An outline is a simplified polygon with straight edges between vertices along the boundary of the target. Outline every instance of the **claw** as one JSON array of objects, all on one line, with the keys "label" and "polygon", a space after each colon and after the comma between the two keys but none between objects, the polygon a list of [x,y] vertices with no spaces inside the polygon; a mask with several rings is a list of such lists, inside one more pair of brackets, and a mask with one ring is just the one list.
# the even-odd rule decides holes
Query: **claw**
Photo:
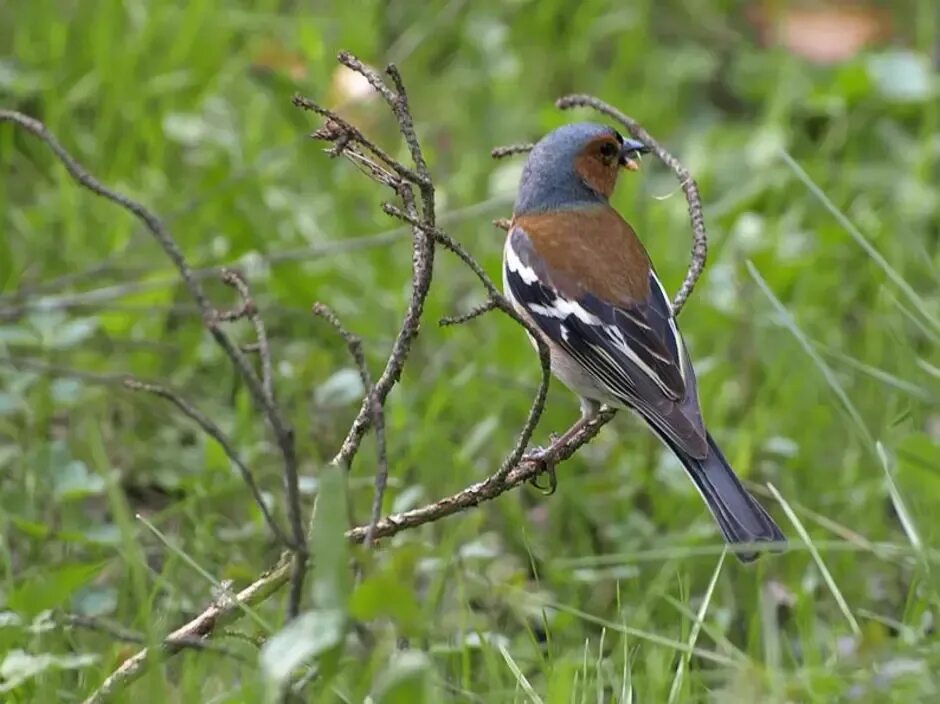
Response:
[{"label": "claw", "polygon": [[545,471],[548,476],[548,485],[543,485],[537,481],[537,477],[531,478],[531,484],[545,496],[550,496],[555,493],[557,486],[557,478],[555,468],[555,462],[551,460],[544,460]]},{"label": "claw", "polygon": [[537,476],[531,479],[530,483],[544,495],[549,496],[555,492],[557,487],[557,478],[555,470],[556,462],[553,451],[553,445],[547,448],[535,447],[524,455],[523,459],[541,464],[548,476],[548,485],[543,485],[538,482]]}]

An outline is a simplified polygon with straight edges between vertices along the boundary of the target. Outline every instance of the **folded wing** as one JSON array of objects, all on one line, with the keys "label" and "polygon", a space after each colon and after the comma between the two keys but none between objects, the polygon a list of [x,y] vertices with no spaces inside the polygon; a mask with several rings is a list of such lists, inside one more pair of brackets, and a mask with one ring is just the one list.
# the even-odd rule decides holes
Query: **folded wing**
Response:
[{"label": "folded wing", "polygon": [[697,401],[694,375],[680,334],[675,324],[669,301],[653,270],[649,270],[649,293],[645,300],[612,302],[593,294],[582,283],[560,275],[541,257],[527,232],[517,224],[512,228],[507,239],[504,263],[504,279],[508,295],[524,308],[545,336],[564,350],[612,395],[636,410],[685,452],[694,457],[703,457],[708,453],[706,435]]}]

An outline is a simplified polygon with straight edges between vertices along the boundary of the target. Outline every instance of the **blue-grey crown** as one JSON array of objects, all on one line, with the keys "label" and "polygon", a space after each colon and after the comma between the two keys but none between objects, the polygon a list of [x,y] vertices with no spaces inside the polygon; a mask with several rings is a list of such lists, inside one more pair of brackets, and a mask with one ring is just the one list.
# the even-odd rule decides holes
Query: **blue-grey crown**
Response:
[{"label": "blue-grey crown", "polygon": [[606,202],[605,198],[586,185],[575,169],[575,159],[591,141],[603,135],[614,135],[615,131],[611,127],[601,124],[584,122],[569,124],[558,128],[543,137],[533,148],[523,171],[514,208],[514,214],[536,213]]}]

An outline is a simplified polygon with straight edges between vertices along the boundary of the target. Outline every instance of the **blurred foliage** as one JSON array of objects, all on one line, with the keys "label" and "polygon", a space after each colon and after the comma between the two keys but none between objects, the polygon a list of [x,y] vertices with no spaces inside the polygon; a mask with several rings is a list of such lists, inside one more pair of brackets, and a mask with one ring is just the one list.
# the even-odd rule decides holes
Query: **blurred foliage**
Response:
[{"label": "blurred foliage", "polygon": [[[387,540],[373,555],[356,548],[357,582],[337,545],[319,541],[304,616],[258,649],[283,622],[283,594],[217,638],[247,656],[250,664],[189,651],[155,668],[120,701],[252,702],[289,676],[307,676],[310,701],[692,701],[936,701],[940,470],[940,249],[938,15],[932,0],[851,4],[862,20],[845,18],[845,2],[824,3],[836,23],[806,25],[809,3],[714,0],[543,0],[388,2],[13,0],[0,4],[0,104],[37,116],[102,180],[139,198],[161,214],[196,267],[235,264],[247,273],[273,339],[280,397],[297,427],[308,516],[318,492],[329,492],[331,521],[366,520],[375,456],[368,440],[344,488],[324,469],[356,411],[362,390],[340,339],[308,311],[315,300],[327,301],[364,341],[373,371],[383,363],[409,295],[409,235],[380,213],[383,193],[346,162],[330,161],[307,135],[315,125],[289,103],[295,90],[332,103],[403,158],[404,151],[388,111],[336,69],[335,53],[345,47],[374,65],[399,63],[436,180],[443,223],[498,277],[502,235],[488,221],[509,212],[522,160],[493,163],[491,146],[534,139],[574,116],[557,112],[551,102],[566,91],[595,93],[635,117],[687,164],[703,189],[711,243],[709,267],[682,318],[709,424],[743,477],[776,486],[799,518],[861,627],[856,634],[793,525],[793,550],[749,568],[725,560],[684,677],[675,678],[722,547],[713,524],[678,465],[633,419],[623,415],[562,469],[556,496],[521,490],[473,511]],[[183,390],[232,435],[282,515],[280,464],[263,425],[155,244],[129,215],[77,188],[39,141],[5,124],[0,127],[0,696],[4,702],[78,701],[135,648],[103,634],[54,627],[49,610],[62,609],[111,619],[157,639],[215,599],[213,588],[181,555],[217,578],[242,586],[275,560],[279,550],[222,450],[159,400],[123,391],[112,382],[125,373],[163,381]],[[519,328],[495,313],[463,327],[440,329],[433,322],[482,300],[479,285],[453,258],[440,253],[421,337],[387,409],[392,476],[385,510],[400,511],[457,490],[494,470],[523,420],[538,377],[538,362]],[[678,286],[688,260],[686,205],[670,173],[650,160],[617,191],[616,202],[644,239],[668,287]],[[576,418],[575,398],[555,383],[537,441]],[[836,59],[829,52],[851,26],[864,29]],[[139,512],[180,548],[174,553],[133,516]],[[213,300],[229,306],[231,291],[209,278]],[[824,57],[793,43],[812,34]],[[334,544],[343,526],[325,522]]]}]

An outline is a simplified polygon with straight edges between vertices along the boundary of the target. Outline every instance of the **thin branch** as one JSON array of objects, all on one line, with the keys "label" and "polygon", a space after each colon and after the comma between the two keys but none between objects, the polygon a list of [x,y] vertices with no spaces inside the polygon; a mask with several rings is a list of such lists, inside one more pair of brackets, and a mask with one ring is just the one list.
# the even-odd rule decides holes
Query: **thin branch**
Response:
[{"label": "thin branch", "polygon": [[488,298],[485,302],[476,306],[466,313],[458,316],[450,316],[439,319],[439,326],[448,326],[466,323],[488,312],[500,308],[500,302],[494,298]]},{"label": "thin branch", "polygon": [[360,144],[371,152],[381,162],[397,174],[400,179],[417,185],[419,178],[417,174],[392,158],[387,152],[364,136],[360,130],[336,113],[303,96],[295,95],[292,100],[293,105],[318,114],[327,119],[326,125],[329,129],[322,128],[314,132],[311,136],[324,141],[339,142],[342,148],[332,150],[334,156],[347,155],[349,151],[348,145],[352,143]]},{"label": "thin branch", "polygon": [[[141,645],[147,643],[147,638],[142,634],[106,620],[77,614],[64,613],[54,615],[54,620],[62,626],[70,628],[79,628],[102,633],[117,641]],[[168,637],[164,642],[169,646],[181,649],[191,649],[212,652],[244,662],[250,660],[240,653],[214,642],[205,640],[201,637],[192,635],[186,635],[174,638]]]},{"label": "thin branch", "polygon": [[[359,130],[340,116],[307,98],[295,95],[293,104],[328,118],[325,126],[313,133],[315,138],[344,144],[341,153],[361,166],[364,156],[353,148],[359,146],[371,153],[389,170],[400,178],[397,182],[388,180],[384,171],[369,170],[375,180],[392,188],[401,200],[403,212],[407,213],[413,236],[411,299],[383,371],[375,383],[374,396],[382,406],[399,379],[418,332],[433,273],[434,241],[430,231],[436,227],[433,183],[414,128],[413,120],[401,77],[393,64],[385,69],[398,91],[391,89],[377,73],[348,52],[342,52],[338,58],[341,63],[364,76],[389,105],[399,124],[399,129],[408,146],[415,166],[414,171],[393,159]],[[373,423],[372,400],[368,397],[363,399],[361,407],[333,461],[337,465],[349,468],[363,438]],[[421,200],[421,213],[418,208],[412,185],[419,189]]]},{"label": "thin branch", "polygon": [[529,152],[533,149],[534,145],[533,143],[521,143],[497,147],[491,150],[491,157],[495,159],[501,159],[507,157]]},{"label": "thin branch", "polygon": [[130,390],[147,392],[169,401],[184,415],[190,419],[219,444],[229,459],[237,468],[270,529],[279,542],[290,549],[296,549],[294,542],[281,528],[271,513],[251,472],[229,438],[214,421],[188,401],[172,390],[163,386],[138,380],[133,378],[123,378],[123,385]]},{"label": "thin branch", "polygon": [[[375,538],[390,537],[404,530],[414,528],[427,523],[433,522],[477,506],[484,502],[492,500],[506,492],[528,482],[546,471],[543,463],[533,460],[522,459],[503,479],[499,479],[499,470],[483,481],[471,485],[452,495],[418,508],[396,514],[389,515],[379,521],[375,531]],[[569,458],[581,447],[594,438],[600,430],[615,414],[614,410],[605,408],[599,413],[598,417],[589,423],[578,433],[571,437],[567,443],[559,448],[558,457],[559,462]],[[368,526],[359,526],[346,532],[346,538],[355,543],[364,542]]]},{"label": "thin branch", "polygon": [[[511,304],[498,290],[483,268],[462,245],[445,232],[435,227],[430,231],[436,241],[453,253],[475,274],[498,309],[518,323],[528,332],[538,351],[541,368],[541,379],[526,420],[519,434],[516,444],[491,480],[498,483],[504,480],[507,475],[518,463],[525,451],[543,412],[551,376],[550,363],[550,351],[540,332],[527,320],[520,315]],[[416,227],[422,227],[421,223],[388,203],[383,207],[387,213],[411,223]]]},{"label": "thin branch", "polygon": [[648,146],[664,164],[672,170],[679,181],[687,201],[692,231],[691,259],[687,274],[679,290],[675,295],[672,306],[674,314],[678,315],[691,293],[704,268],[707,257],[707,240],[702,203],[697,184],[683,164],[660,144],[635,120],[604,101],[591,95],[575,94],[559,98],[556,102],[556,107],[563,110],[579,107],[589,107],[611,118],[619,123],[636,139]]},{"label": "thin branch", "polygon": [[242,301],[243,316],[249,319],[255,328],[257,349],[256,351],[260,358],[262,372],[261,376],[263,388],[271,405],[275,402],[272,359],[266,329],[257,306],[252,297],[247,282],[240,273],[231,269],[223,269],[221,273],[222,281],[238,291]]},{"label": "thin branch", "polygon": [[376,434],[377,464],[374,496],[371,517],[365,540],[366,547],[372,547],[375,530],[381,515],[381,509],[387,485],[389,471],[386,442],[384,409],[375,391],[375,387],[366,363],[361,339],[347,330],[337,316],[329,307],[321,303],[316,303],[313,307],[313,313],[323,318],[333,326],[344,340],[357,367],[366,397],[370,403],[373,426]]},{"label": "thin branch", "polygon": [[[291,579],[292,567],[296,562],[289,552],[271,569],[236,594],[219,599],[196,617],[168,635],[161,644],[159,652],[166,656],[177,653],[181,649],[177,642],[181,639],[205,638],[243,614],[243,609],[262,602],[278,590]],[[142,675],[147,664],[155,657],[150,648],[144,648],[122,662],[89,697],[84,700],[84,704],[102,704],[112,699],[128,685]]]},{"label": "thin branch", "polygon": [[[306,537],[304,533],[298,484],[297,461],[293,430],[283,416],[279,407],[267,394],[262,381],[252,368],[251,362],[220,326],[218,314],[176,241],[160,219],[139,202],[104,185],[79,164],[40,121],[18,112],[0,109],[0,122],[11,122],[33,134],[46,144],[63,164],[71,177],[84,188],[126,210],[139,219],[161,247],[177,269],[188,291],[200,310],[206,328],[242,377],[256,405],[263,414],[272,430],[283,459],[288,515],[295,548],[296,570],[298,584],[293,591],[299,595],[306,564]],[[299,603],[292,600],[288,604],[289,618],[295,616],[299,610]]]}]

